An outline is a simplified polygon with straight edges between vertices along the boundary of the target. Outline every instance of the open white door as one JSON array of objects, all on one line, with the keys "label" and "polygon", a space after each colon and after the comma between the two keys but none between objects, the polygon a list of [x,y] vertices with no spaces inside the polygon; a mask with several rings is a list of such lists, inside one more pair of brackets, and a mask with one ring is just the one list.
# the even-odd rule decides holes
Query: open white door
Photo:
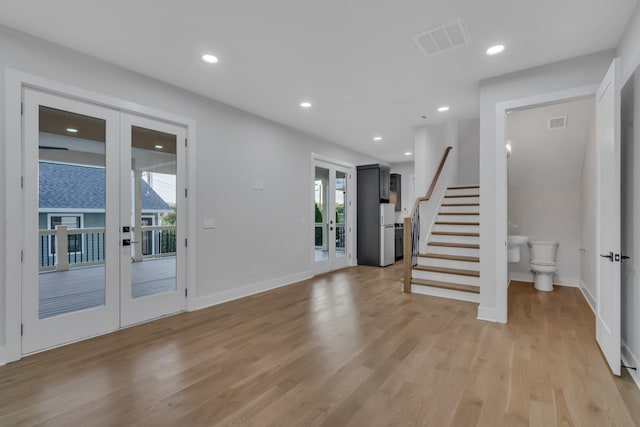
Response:
[{"label": "open white door", "polygon": [[596,339],[613,373],[619,376],[621,372],[621,306],[620,243],[620,184],[620,97],[618,88],[619,82],[619,59],[615,59],[604,78],[596,94],[596,134],[597,168],[597,250],[600,255],[597,262],[596,331]]}]

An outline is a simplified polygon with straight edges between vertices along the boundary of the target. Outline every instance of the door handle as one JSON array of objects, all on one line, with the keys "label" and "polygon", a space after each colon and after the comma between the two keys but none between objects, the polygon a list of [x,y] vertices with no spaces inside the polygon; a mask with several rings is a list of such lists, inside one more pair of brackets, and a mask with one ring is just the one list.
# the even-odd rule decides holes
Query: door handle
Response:
[{"label": "door handle", "polygon": [[609,254],[607,255],[601,255],[603,254],[599,255],[604,258],[607,258],[611,261],[609,262],[614,262],[614,256],[613,252],[609,252]]},{"label": "door handle", "polygon": [[122,245],[125,246],[130,246],[131,244],[135,244],[139,242],[132,241],[129,239],[123,239],[122,241]]},{"label": "door handle", "polygon": [[624,260],[630,259],[630,258],[629,256],[621,255],[621,259]]}]

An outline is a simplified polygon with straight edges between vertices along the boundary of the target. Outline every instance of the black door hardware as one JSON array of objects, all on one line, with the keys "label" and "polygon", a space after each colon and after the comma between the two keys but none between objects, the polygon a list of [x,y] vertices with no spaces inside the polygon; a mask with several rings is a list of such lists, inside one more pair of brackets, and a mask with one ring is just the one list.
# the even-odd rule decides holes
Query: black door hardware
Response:
[{"label": "black door hardware", "polygon": [[613,252],[609,252],[609,254],[607,255],[599,255],[604,258],[608,258],[611,262],[614,262],[614,256]]}]

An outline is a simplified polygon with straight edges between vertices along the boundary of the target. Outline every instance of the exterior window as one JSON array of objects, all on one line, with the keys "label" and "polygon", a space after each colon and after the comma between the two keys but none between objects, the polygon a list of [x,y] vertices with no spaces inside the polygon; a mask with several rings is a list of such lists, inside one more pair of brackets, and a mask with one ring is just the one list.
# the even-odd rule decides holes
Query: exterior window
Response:
[{"label": "exterior window", "polygon": [[[75,229],[82,228],[82,215],[70,214],[72,215],[49,215],[49,223],[50,229],[55,230],[57,225],[63,225],[70,229]],[[83,253],[83,241],[82,234],[70,234],[68,237],[68,253]],[[56,253],[55,244],[55,237],[52,237],[50,246],[52,255]]]}]

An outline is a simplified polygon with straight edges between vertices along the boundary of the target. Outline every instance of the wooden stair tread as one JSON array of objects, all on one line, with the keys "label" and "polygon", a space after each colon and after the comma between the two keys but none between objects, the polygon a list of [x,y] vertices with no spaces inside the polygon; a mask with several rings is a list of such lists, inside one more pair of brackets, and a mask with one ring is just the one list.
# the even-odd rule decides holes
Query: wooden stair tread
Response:
[{"label": "wooden stair tread", "polygon": [[464,198],[475,197],[479,197],[479,195],[477,194],[468,194],[466,195],[446,195],[443,197],[448,198]]},{"label": "wooden stair tread", "polygon": [[451,215],[470,216],[478,216],[479,214],[479,212],[439,212],[439,215]]},{"label": "wooden stair tread", "polygon": [[457,232],[449,232],[439,231],[435,231],[431,233],[432,235],[449,236],[471,237],[479,237],[481,233],[477,233]]},{"label": "wooden stair tread", "polygon": [[440,221],[436,221],[435,224],[440,225],[459,225],[478,226],[480,225],[479,222],[450,222]]},{"label": "wooden stair tread", "polygon": [[457,269],[445,267],[429,266],[415,265],[417,266],[412,267],[416,270],[438,273],[459,275],[463,276],[476,277],[480,277],[480,272],[473,270]]},{"label": "wooden stair tread", "polygon": [[457,261],[474,262],[478,263],[481,259],[478,257],[462,256],[456,255],[452,255],[433,253],[425,253],[421,254],[418,254],[418,257],[426,258],[430,258]]},{"label": "wooden stair tread", "polygon": [[438,242],[431,242],[431,241],[427,244],[432,246],[449,247],[462,248],[473,249],[479,249],[481,245],[477,244],[464,244],[460,243]]},{"label": "wooden stair tread", "polygon": [[478,189],[481,187],[478,185],[469,185],[467,186],[459,186],[447,187],[448,190],[452,190],[467,189]]},{"label": "wooden stair tread", "polygon": [[443,282],[437,281],[412,278],[411,280],[412,284],[434,287],[444,289],[454,290],[479,294],[480,290],[479,286],[456,284],[457,283]]},{"label": "wooden stair tread", "polygon": [[480,204],[478,203],[444,203],[440,206],[453,207],[461,207],[466,206],[464,207],[478,206],[479,208]]}]

